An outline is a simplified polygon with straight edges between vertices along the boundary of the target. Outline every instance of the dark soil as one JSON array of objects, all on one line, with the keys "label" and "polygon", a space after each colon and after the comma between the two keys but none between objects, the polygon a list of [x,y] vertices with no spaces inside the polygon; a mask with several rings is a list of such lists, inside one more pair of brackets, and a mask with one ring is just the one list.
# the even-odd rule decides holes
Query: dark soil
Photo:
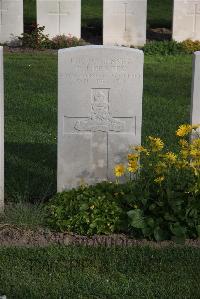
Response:
[{"label": "dark soil", "polygon": [[[63,233],[53,232],[45,228],[40,228],[36,230],[32,230],[18,227],[7,224],[0,224],[0,246],[35,247],[43,247],[53,245],[74,245],[97,246],[106,246],[104,247],[119,246],[123,247],[132,246],[149,246],[155,248],[160,248],[172,246],[184,246],[176,244],[171,241],[156,242],[144,240],[137,240],[129,238],[125,235],[117,235],[117,234],[106,236],[105,235],[99,236],[98,235],[90,237],[82,236],[70,233]],[[198,240],[187,240],[184,245],[189,246],[200,248],[200,239]]]},{"label": "dark soil", "polygon": [[172,34],[171,30],[170,30],[166,28],[156,28],[154,29],[149,29],[147,32],[147,40],[150,41],[156,40],[158,41],[171,40],[172,36]]}]

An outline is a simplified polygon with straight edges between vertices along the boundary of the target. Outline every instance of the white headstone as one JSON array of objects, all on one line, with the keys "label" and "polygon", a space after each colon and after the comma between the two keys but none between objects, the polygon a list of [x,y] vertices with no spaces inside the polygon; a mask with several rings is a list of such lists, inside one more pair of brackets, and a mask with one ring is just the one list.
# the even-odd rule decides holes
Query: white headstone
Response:
[{"label": "white headstone", "polygon": [[37,23],[41,26],[45,26],[45,31],[44,29],[45,34],[48,34],[50,38],[54,37],[58,35],[71,35],[80,38],[81,34],[81,0],[37,0]]},{"label": "white headstone", "polygon": [[9,42],[14,38],[17,36],[20,36],[23,32],[23,0],[0,0],[0,43],[4,43]]},{"label": "white headstone", "polygon": [[174,0],[173,22],[173,36],[172,36],[174,40],[180,42],[188,39],[195,40],[200,40],[200,0]]},{"label": "white headstone", "polygon": [[191,124],[195,125],[200,124],[200,52],[196,52],[194,53],[193,64],[193,75],[192,94],[192,101],[191,118]]},{"label": "white headstone", "polygon": [[104,0],[103,19],[103,41],[104,45],[117,45],[132,46],[130,45],[139,46],[143,46],[146,42],[146,32],[147,10],[147,0]]},{"label": "white headstone", "polygon": [[141,143],[142,105],[143,81],[143,51],[121,47],[89,46],[59,50],[59,67],[58,74],[59,78],[58,113],[58,171],[57,175],[58,185],[58,191],[77,186],[84,182],[90,184],[105,180],[110,180],[114,179],[113,172],[116,163],[124,162],[130,145],[137,145]]},{"label": "white headstone", "polygon": [[0,47],[0,212],[3,211],[4,207],[4,88],[3,69],[3,47]]}]

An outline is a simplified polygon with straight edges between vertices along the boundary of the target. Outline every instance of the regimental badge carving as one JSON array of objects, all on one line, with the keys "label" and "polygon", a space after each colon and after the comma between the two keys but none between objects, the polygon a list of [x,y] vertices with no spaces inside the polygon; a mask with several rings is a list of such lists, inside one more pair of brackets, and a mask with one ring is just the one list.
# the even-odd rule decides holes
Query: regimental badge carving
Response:
[{"label": "regimental badge carving", "polygon": [[109,96],[110,90],[108,89],[92,89],[92,93],[91,114],[91,118],[85,120],[81,120],[77,121],[75,125],[75,129],[79,131],[100,131],[105,132],[112,131],[119,132],[124,130],[125,126],[125,122],[123,122],[112,117],[109,110]]}]

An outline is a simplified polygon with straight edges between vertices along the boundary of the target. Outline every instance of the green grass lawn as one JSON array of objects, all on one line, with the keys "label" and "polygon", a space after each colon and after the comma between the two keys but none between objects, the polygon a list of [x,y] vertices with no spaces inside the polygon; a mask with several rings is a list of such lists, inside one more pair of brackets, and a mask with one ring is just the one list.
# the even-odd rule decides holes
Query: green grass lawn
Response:
[{"label": "green grass lawn", "polygon": [[[18,201],[24,199],[29,201],[42,200],[47,198],[52,194],[56,192],[57,128],[57,54],[47,54],[42,52],[31,54],[23,53],[5,54],[5,151],[6,191],[7,197],[14,198]],[[157,135],[162,137],[170,148],[174,149],[176,138],[174,133],[178,125],[189,121],[190,107],[190,101],[192,56],[162,57],[145,57],[144,88],[143,117],[143,142],[146,135]]]},{"label": "green grass lawn", "polygon": [[79,299],[93,299],[102,298],[119,299],[123,298],[128,299],[153,299],[157,298],[162,299],[181,299],[200,298],[200,288],[199,284],[200,276],[200,250],[188,248],[168,248],[160,250],[152,249],[145,247],[141,248],[137,247],[127,249],[123,248],[98,248],[76,247],[52,247],[40,249],[0,248],[0,294],[6,294],[9,299],[18,299],[25,298],[29,299],[48,298],[57,299],[62,298]]},{"label": "green grass lawn", "polygon": [[[148,25],[151,27],[166,27],[170,28],[172,20],[172,0],[148,0]],[[97,28],[102,26],[103,2],[103,0],[82,0],[82,26],[85,27],[93,25]],[[30,24],[36,21],[36,0],[24,0],[24,14],[25,24]]]}]

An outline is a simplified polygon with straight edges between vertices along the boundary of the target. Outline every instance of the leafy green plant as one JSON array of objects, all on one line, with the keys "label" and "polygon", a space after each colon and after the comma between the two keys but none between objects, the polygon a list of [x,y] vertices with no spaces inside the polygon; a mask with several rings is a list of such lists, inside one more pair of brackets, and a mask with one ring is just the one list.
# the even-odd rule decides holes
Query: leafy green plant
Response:
[{"label": "leafy green plant", "polygon": [[44,26],[40,26],[37,24],[33,24],[31,29],[30,33],[22,33],[18,38],[21,42],[23,47],[25,48],[42,49],[50,47],[51,42],[48,35],[45,35],[44,32],[45,27]]},{"label": "leafy green plant", "polygon": [[48,220],[49,225],[62,231],[72,231],[77,233],[90,235],[95,234],[109,234],[119,230],[122,223],[123,215],[124,213],[118,202],[119,200],[112,193],[114,189],[113,185],[105,182],[94,186],[85,186],[58,194],[51,200],[48,206],[49,217]]},{"label": "leafy green plant", "polygon": [[147,55],[165,55],[163,56],[170,55],[178,55],[186,53],[184,49],[182,44],[175,41],[150,41],[152,42],[148,42],[143,48],[144,53]]}]

